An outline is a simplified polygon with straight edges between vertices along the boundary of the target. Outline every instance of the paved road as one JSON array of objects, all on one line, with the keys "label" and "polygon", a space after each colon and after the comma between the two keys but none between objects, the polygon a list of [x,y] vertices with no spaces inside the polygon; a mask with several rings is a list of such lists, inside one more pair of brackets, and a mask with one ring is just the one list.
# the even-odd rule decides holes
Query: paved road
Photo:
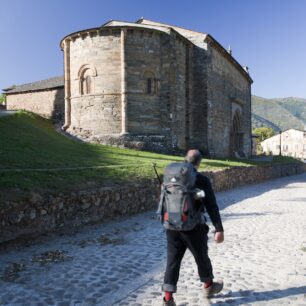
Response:
[{"label": "paved road", "polygon": [[[89,226],[76,233],[48,236],[31,245],[17,249],[10,248],[0,252],[0,305],[89,305],[115,305],[146,306],[161,305],[162,294],[160,289],[165,265],[165,244],[164,233],[158,222],[152,218],[152,211],[131,218],[118,220],[102,225]],[[209,245],[215,276],[224,280],[225,286],[224,292],[217,297],[208,301],[203,298],[195,264],[191,254],[187,252],[182,264],[181,274],[178,286],[178,292],[175,296],[178,306],[223,305],[306,305],[306,174],[284,178],[217,194],[226,233],[226,241],[220,245],[214,244],[211,233]]]}]

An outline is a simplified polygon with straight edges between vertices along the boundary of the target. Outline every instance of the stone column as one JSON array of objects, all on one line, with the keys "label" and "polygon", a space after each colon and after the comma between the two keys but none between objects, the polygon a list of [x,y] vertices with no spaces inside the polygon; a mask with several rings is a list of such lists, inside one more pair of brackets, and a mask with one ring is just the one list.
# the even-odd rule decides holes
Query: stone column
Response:
[{"label": "stone column", "polygon": [[125,42],[127,33],[126,29],[121,29],[121,125],[121,134],[123,135],[128,133],[127,120],[127,89],[126,70],[125,47]]},{"label": "stone column", "polygon": [[194,107],[192,101],[193,100],[192,93],[193,88],[192,71],[192,48],[189,44],[186,47],[186,106],[187,104],[186,111],[186,134],[187,138],[186,145],[186,149],[191,146],[194,146],[194,127],[193,129],[194,124],[193,120]]},{"label": "stone column", "polygon": [[246,116],[246,117],[244,121],[246,121],[244,145],[244,151],[248,157],[252,155],[252,121],[251,117],[252,113],[251,106],[252,106],[251,97],[251,84],[248,84],[248,87],[246,93],[246,99],[247,107],[246,105],[247,112],[248,113],[243,115]]},{"label": "stone column", "polygon": [[65,131],[71,124],[71,87],[70,66],[70,38],[66,38],[64,42],[64,74],[65,94],[65,122],[63,127],[62,127]]}]

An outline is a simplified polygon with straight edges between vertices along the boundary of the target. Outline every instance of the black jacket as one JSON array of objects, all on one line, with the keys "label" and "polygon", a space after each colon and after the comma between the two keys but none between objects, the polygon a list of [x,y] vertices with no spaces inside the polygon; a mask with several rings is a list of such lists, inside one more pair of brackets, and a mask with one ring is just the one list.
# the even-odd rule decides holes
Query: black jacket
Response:
[{"label": "black jacket", "polygon": [[197,188],[204,190],[205,194],[205,198],[202,199],[202,205],[204,205],[205,209],[207,212],[216,230],[216,232],[222,232],[223,228],[221,219],[218,206],[216,202],[216,200],[214,192],[210,181],[209,178],[202,174],[198,172],[197,173],[196,180],[196,184],[195,184]]}]

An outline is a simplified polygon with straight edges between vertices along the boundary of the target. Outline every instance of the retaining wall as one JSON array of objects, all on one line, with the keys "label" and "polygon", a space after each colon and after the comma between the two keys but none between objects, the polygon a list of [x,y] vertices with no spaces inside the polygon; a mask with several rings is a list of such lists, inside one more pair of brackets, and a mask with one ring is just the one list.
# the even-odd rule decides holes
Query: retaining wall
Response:
[{"label": "retaining wall", "polygon": [[[118,216],[125,216],[156,208],[159,196],[159,186],[157,180],[148,180],[140,184],[133,184],[109,188],[103,187],[97,190],[52,194],[46,194],[30,193],[28,199],[18,202],[9,202],[3,203],[0,207],[0,243],[20,238],[37,236],[41,234],[66,228],[72,228],[87,224],[106,221]],[[213,172],[204,173],[211,179],[215,191],[221,191],[248,184],[256,183],[283,176],[299,174],[306,171],[306,164],[302,164],[279,165],[263,167],[256,166],[252,167],[239,167]]]}]

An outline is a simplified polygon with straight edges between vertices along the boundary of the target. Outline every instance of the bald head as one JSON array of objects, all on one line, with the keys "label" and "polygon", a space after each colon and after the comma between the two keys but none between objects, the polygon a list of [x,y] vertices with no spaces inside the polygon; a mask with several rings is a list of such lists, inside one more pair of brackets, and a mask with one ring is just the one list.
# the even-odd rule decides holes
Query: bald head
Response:
[{"label": "bald head", "polygon": [[202,158],[202,156],[199,150],[193,149],[192,149],[188,151],[185,158],[186,161],[189,162],[195,166],[199,166]]}]

